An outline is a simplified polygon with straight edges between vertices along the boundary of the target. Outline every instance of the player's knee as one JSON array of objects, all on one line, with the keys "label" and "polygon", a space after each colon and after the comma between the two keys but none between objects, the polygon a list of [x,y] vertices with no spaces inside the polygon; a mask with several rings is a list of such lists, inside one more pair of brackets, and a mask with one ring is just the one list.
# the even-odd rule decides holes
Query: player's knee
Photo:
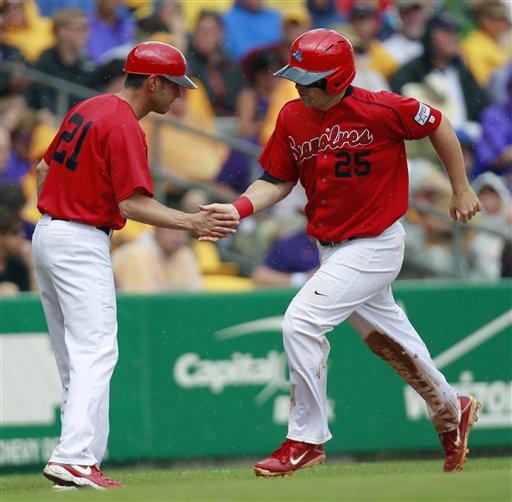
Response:
[{"label": "player's knee", "polygon": [[282,326],[283,337],[287,338],[293,331],[293,316],[291,312],[290,313],[290,308],[288,308],[285,314],[283,319]]},{"label": "player's knee", "polygon": [[284,340],[305,336],[309,336],[320,331],[314,320],[305,313],[303,309],[299,308],[292,303],[287,310],[284,317],[282,325]]}]

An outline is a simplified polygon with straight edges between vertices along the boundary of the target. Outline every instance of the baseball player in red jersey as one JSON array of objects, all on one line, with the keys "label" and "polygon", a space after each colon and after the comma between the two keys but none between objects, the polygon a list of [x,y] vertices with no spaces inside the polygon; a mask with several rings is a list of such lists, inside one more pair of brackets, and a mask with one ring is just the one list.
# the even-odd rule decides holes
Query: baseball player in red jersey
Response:
[{"label": "baseball player in red jersey", "polygon": [[128,55],[124,70],[128,75],[120,93],[97,96],[82,102],[69,111],[38,167],[38,207],[42,215],[33,236],[33,251],[37,281],[62,384],[61,418],[62,428],[59,442],[43,472],[59,488],[89,486],[99,489],[117,488],[121,484],[104,476],[99,468],[106,449],[109,429],[109,382],[118,357],[115,287],[110,258],[110,233],[124,226],[127,218],[162,227],[190,230],[199,236],[207,235],[214,240],[232,233],[237,223],[228,216],[206,212],[187,214],[170,209],[154,200],[145,136],[138,121],[150,112],[166,113],[174,100],[180,97],[180,87],[196,88],[186,75],[185,57],[172,46],[158,42],[145,42],[134,47]]},{"label": "baseball player in red jersey", "polygon": [[346,319],[357,330],[370,349],[389,363],[424,399],[445,451],[445,471],[461,470],[466,461],[469,430],[476,419],[479,404],[474,397],[458,396],[435,366],[424,343],[401,309],[395,303],[390,286],[400,271],[404,253],[404,230],[397,220],[406,213],[408,202],[408,171],[404,141],[429,137],[448,174],[453,192],[450,209],[452,218],[466,223],[480,209],[478,200],[467,181],[460,147],[451,125],[437,110],[424,103],[389,92],[373,92],[350,85],[355,75],[354,56],[350,43],[343,35],[327,29],[317,29],[304,33],[292,44],[289,64],[275,74],[295,82],[300,99],[288,102],[278,116],[275,129],[260,158],[265,173],[234,203],[203,206],[206,211],[222,211],[234,218],[242,218],[268,207],[287,196],[299,179],[304,187],[308,200],[305,210],[308,221],[307,232],[318,240],[321,253],[321,266],[294,298],[288,308],[283,321],[283,337],[290,370],[291,408],[287,438],[279,448],[255,466],[256,475],[265,477],[285,475],[304,467],[312,467],[325,461],[324,443],[332,437],[327,424],[326,396],[326,373],[329,343],[325,335]]}]

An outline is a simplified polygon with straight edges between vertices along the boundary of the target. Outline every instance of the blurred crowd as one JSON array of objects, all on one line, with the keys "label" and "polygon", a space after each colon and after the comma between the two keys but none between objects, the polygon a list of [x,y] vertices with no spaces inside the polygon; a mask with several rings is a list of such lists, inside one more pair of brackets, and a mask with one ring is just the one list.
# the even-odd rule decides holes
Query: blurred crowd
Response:
[{"label": "blurred crowd", "polygon": [[[0,295],[35,290],[31,263],[30,240],[37,219],[34,165],[40,160],[67,110],[78,101],[99,92],[117,92],[123,84],[123,62],[133,44],[150,39],[171,43],[187,55],[188,73],[199,87],[174,102],[165,122],[149,116],[142,121],[160,199],[171,206],[194,213],[202,202],[234,200],[262,171],[255,154],[270,136],[280,107],[297,96],[293,83],[271,75],[288,61],[290,42],[310,28],[329,27],[348,36],[356,53],[357,76],[353,84],[373,90],[389,90],[424,101],[441,110],[451,120],[462,146],[467,174],[483,205],[475,223],[499,233],[459,229],[446,219],[451,186],[427,140],[408,144],[411,209],[402,221],[407,231],[405,264],[401,278],[458,277],[493,280],[512,275],[512,251],[510,246],[512,171],[512,73],[511,2],[493,0],[105,0],[0,0],[1,59],[0,84]],[[304,192],[297,186],[289,197],[269,211],[243,221],[236,236],[215,244],[195,241],[182,231],[152,228],[131,221],[112,238],[112,257],[118,289],[137,292],[220,290],[249,290],[257,287],[302,286],[319,264],[317,244],[304,233]],[[246,148],[242,151],[214,136],[245,141]]]}]

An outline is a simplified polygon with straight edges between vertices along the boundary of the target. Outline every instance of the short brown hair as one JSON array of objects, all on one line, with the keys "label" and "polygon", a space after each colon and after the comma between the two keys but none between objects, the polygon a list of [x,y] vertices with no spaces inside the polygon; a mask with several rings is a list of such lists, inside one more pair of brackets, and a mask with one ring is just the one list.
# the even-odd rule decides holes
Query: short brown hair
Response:
[{"label": "short brown hair", "polygon": [[483,18],[500,19],[506,19],[510,21],[510,17],[506,5],[500,1],[496,0],[487,0],[477,4],[474,8],[474,14],[477,21]]},{"label": "short brown hair", "polygon": [[65,28],[71,25],[75,20],[80,19],[87,18],[86,14],[82,11],[77,9],[69,8],[64,8],[56,11],[53,16],[53,31],[55,35],[61,28]]}]

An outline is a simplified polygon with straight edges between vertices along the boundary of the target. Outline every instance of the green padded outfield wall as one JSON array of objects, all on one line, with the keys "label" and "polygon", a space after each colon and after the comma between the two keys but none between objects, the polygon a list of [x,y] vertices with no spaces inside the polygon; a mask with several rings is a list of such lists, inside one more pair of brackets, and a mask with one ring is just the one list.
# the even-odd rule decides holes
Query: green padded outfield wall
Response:
[{"label": "green padded outfield wall", "polygon": [[[120,359],[113,378],[111,392],[111,432],[108,454],[109,462],[252,456],[267,454],[284,439],[289,408],[287,366],[283,352],[280,330],[281,318],[294,292],[282,290],[237,294],[184,294],[153,296],[119,296],[118,305]],[[472,447],[511,448],[511,395],[512,314],[510,282],[484,284],[460,283],[397,283],[393,292],[430,348],[434,360],[457,389],[477,395],[483,405],[481,417],[472,437]],[[330,425],[334,438],[326,445],[329,453],[352,453],[403,450],[438,450],[438,441],[421,401],[382,360],[370,352],[350,326],[344,324],[330,334],[331,351],[328,388]],[[45,321],[38,298],[29,296],[3,300],[1,304],[1,464],[7,469],[44,463],[59,433],[59,382],[49,343]]]}]

